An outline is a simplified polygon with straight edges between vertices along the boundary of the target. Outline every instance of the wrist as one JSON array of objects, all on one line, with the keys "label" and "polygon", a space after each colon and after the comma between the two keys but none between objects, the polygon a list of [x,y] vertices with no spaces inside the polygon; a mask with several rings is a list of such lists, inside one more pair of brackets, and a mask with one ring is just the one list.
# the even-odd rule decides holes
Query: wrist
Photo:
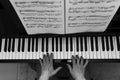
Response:
[{"label": "wrist", "polygon": [[78,77],[80,78],[76,78],[75,80],[86,80],[85,77]]},{"label": "wrist", "polygon": [[39,79],[40,80],[48,80],[48,77],[44,75],[41,75]]}]

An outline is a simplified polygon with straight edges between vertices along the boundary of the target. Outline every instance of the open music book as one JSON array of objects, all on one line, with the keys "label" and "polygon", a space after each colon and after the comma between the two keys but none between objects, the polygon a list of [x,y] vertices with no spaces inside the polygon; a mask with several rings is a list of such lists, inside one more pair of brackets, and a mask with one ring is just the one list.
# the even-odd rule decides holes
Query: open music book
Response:
[{"label": "open music book", "polygon": [[120,4],[120,0],[10,0],[10,1],[19,17],[28,34],[33,34],[46,33],[65,34],[73,33],[86,32],[96,32],[105,31],[105,30],[109,24],[116,12],[119,7]]}]

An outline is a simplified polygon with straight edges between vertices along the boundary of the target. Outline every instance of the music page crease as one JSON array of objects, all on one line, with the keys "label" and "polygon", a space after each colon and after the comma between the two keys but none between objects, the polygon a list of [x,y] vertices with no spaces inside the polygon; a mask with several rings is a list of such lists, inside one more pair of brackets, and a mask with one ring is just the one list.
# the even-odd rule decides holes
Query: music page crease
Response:
[{"label": "music page crease", "polygon": [[10,1],[19,17],[28,34],[32,34],[45,33],[51,33],[64,34],[64,0],[10,0]]},{"label": "music page crease", "polygon": [[120,0],[66,0],[66,33],[72,33],[87,32],[101,32],[105,31],[113,17],[118,9],[120,4]]}]

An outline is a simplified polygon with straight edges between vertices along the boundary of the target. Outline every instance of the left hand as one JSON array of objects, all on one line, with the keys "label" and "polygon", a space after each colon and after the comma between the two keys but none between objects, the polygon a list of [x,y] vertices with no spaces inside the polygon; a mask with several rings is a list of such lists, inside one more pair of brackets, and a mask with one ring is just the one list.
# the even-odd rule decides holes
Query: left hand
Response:
[{"label": "left hand", "polygon": [[54,71],[53,64],[53,54],[48,55],[50,54],[48,54],[43,56],[43,62],[40,58],[41,70],[41,75],[40,80],[47,80],[52,76],[56,74],[61,68],[62,67],[59,67],[55,70]]}]

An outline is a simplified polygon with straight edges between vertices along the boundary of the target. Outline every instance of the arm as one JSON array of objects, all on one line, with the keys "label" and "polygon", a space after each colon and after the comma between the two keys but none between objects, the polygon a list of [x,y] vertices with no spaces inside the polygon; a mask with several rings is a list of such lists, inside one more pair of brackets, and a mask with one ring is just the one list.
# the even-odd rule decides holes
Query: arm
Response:
[{"label": "arm", "polygon": [[72,68],[68,63],[67,65],[72,76],[75,80],[86,80],[84,75],[85,73],[85,69],[88,63],[88,59],[85,63],[85,65],[83,59],[81,56],[80,60],[78,56],[75,56],[77,57],[72,56]]},{"label": "arm", "polygon": [[43,62],[40,58],[41,70],[41,77],[40,75],[39,80],[47,80],[52,76],[56,74],[61,68],[62,67],[58,67],[55,71],[53,68],[53,54],[48,55],[50,54],[48,54],[43,56]]}]

